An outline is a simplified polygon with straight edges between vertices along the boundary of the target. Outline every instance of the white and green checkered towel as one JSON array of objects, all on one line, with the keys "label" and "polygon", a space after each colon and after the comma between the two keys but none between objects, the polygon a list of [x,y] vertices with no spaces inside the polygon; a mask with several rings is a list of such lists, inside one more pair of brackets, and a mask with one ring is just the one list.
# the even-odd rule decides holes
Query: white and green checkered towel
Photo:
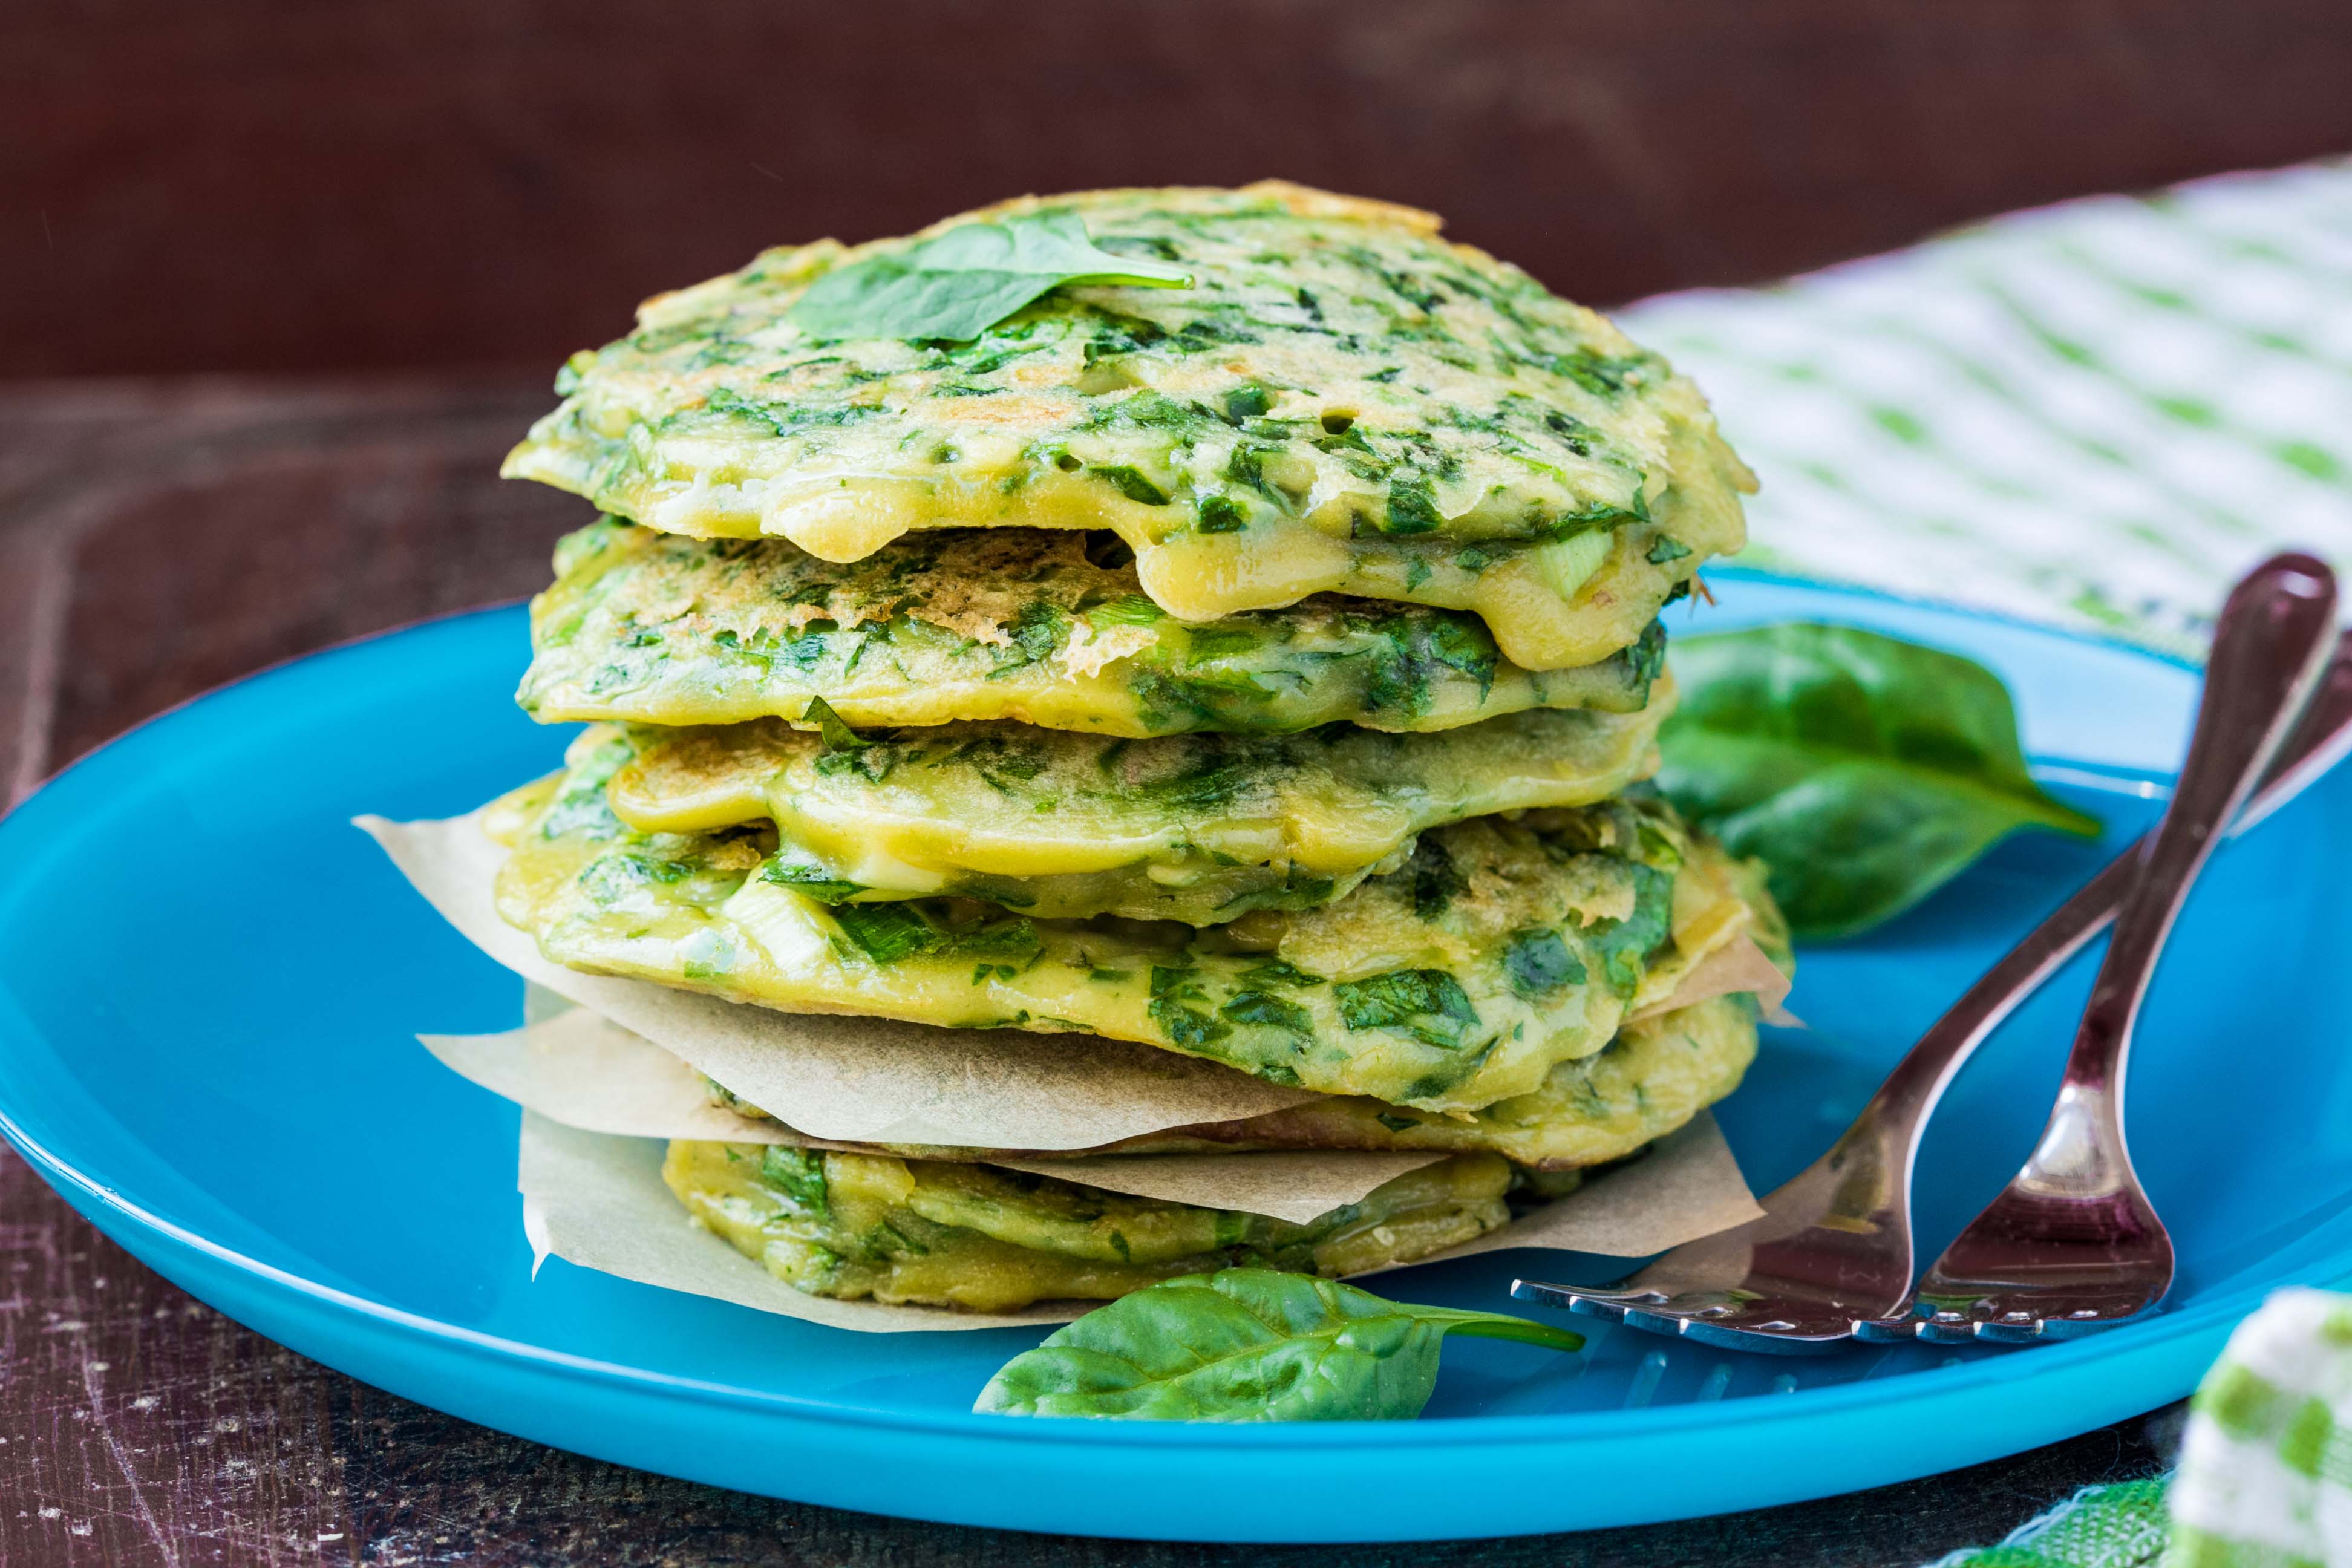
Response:
[{"label": "white and green checkered towel", "polygon": [[1851,263],[1764,290],[1686,292],[1622,311],[1624,328],[1698,381],[1717,407],[1726,434],[1764,482],[1752,506],[1752,563],[2105,633],[2192,655],[2230,582],[2263,554],[2295,545],[2352,565],[2352,162],[2204,180],[2151,198],[2100,197],[2011,216],[1893,255]]},{"label": "white and green checkered towel", "polygon": [[1994,1546],[1953,1553],[1927,1568],[2352,1568],[2352,1297],[2306,1289],[2278,1292],[2240,1326],[2195,1394],[2175,1477],[2089,1489]]},{"label": "white and green checkered towel", "polygon": [[2345,1568],[2352,1563],[2352,1297],[2315,1290],[2290,1290],[2274,1296],[2238,1329],[2195,1398],[2168,1500],[2174,1537],[2164,1568]]}]

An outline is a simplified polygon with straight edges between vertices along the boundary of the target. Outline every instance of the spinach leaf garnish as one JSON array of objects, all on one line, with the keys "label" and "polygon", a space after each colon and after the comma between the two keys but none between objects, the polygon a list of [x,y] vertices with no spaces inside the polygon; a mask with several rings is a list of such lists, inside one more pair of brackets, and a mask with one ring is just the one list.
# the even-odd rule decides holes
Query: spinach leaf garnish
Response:
[{"label": "spinach leaf garnish", "polygon": [[1479,1014],[1453,974],[1435,969],[1399,969],[1334,985],[1333,994],[1348,1029],[1392,1028],[1423,1043],[1444,1049],[1459,1048],[1467,1032],[1480,1024]]},{"label": "spinach leaf garnish", "polygon": [[781,1146],[771,1146],[761,1154],[761,1176],[792,1201],[803,1212],[823,1218],[830,1214],[829,1193],[822,1152]]},{"label": "spinach leaf garnish", "polygon": [[1423,921],[1433,921],[1443,914],[1454,898],[1466,889],[1467,882],[1442,844],[1431,837],[1421,838],[1407,870],[1414,916]]},{"label": "spinach leaf garnish", "polygon": [[1276,957],[1242,972],[1238,978],[1246,984],[1256,985],[1275,984],[1294,987],[1312,987],[1324,984],[1324,977],[1300,969]]},{"label": "spinach leaf garnish", "polygon": [[1589,976],[1583,963],[1567,947],[1558,931],[1550,928],[1531,928],[1512,934],[1504,959],[1506,972],[1515,994],[1528,1000],[1556,993],[1568,985],[1587,984]]},{"label": "spinach leaf garnish", "polygon": [[1169,495],[1132,465],[1089,465],[1087,471],[1108,483],[1129,499],[1150,506],[1166,506],[1170,500]]},{"label": "spinach leaf garnish", "polygon": [[1237,425],[1245,419],[1266,415],[1272,406],[1269,394],[1262,384],[1252,382],[1229,391],[1224,395],[1223,405],[1227,421]]},{"label": "spinach leaf garnish", "polygon": [[780,854],[763,862],[757,875],[761,881],[791,888],[820,903],[832,904],[848,901],[866,890],[865,885],[835,877],[830,869],[811,859],[790,854]]},{"label": "spinach leaf garnish", "polygon": [[1202,1050],[1231,1034],[1231,1026],[1187,1005],[1190,1002],[1207,1002],[1207,992],[1197,983],[1197,971],[1188,967],[1153,966],[1149,978],[1150,999],[1146,1011],[1172,1044],[1184,1049]]},{"label": "spinach leaf garnish", "polygon": [[1654,620],[1644,629],[1637,642],[1622,656],[1626,661],[1630,676],[1645,692],[1664,668],[1665,647],[1665,636],[1663,621]]},{"label": "spinach leaf garnish", "polygon": [[1246,990],[1237,993],[1218,1010],[1224,1017],[1244,1025],[1266,1026],[1310,1039],[1315,1030],[1312,1016],[1305,1007],[1261,991]]},{"label": "spinach leaf garnish", "polygon": [[1444,520],[1438,509],[1433,496],[1427,484],[1398,479],[1390,482],[1381,530],[1389,535],[1409,535],[1434,531],[1442,526]]},{"label": "spinach leaf garnish", "polygon": [[786,319],[814,337],[968,341],[1055,288],[1077,283],[1190,289],[1194,279],[1188,268],[1156,259],[1115,254],[1097,247],[1076,212],[1052,209],[999,220],[961,225],[898,251],[869,257],[822,275],[786,311]]},{"label": "spinach leaf garnish", "polygon": [[1088,609],[1085,614],[1090,625],[1097,629],[1111,626],[1135,626],[1150,625],[1166,618],[1166,613],[1149,598],[1139,595],[1127,595]]},{"label": "spinach leaf garnish", "polygon": [[852,752],[865,749],[874,743],[858,736],[822,697],[812,697],[803,711],[803,719],[815,722],[824,752],[829,753]]},{"label": "spinach leaf garnish", "polygon": [[1240,531],[1247,527],[1248,513],[1239,503],[1223,495],[1211,495],[1200,499],[1196,504],[1196,530],[1204,533]]},{"label": "spinach leaf garnish", "polygon": [[836,925],[873,963],[887,964],[910,957],[940,952],[949,945],[948,938],[914,909],[904,902],[838,903],[829,910]]},{"label": "spinach leaf garnish", "polygon": [[1393,1302],[1344,1283],[1267,1269],[1238,1268],[1166,1280],[1127,1295],[1057,1331],[997,1372],[975,1402],[976,1412],[1031,1415],[1236,1422],[1414,1418],[1433,1393],[1443,1340],[1449,1332],[1514,1341],[1573,1353],[1585,1343],[1580,1334],[1507,1315]]},{"label": "spinach leaf garnish", "polygon": [[2032,780],[2021,752],[2013,702],[1998,677],[1968,658],[1857,628],[1793,622],[1677,640],[1674,657],[1681,703],[1661,735],[1664,763],[1657,782],[1676,806],[1738,854],[1765,861],[1771,890],[1798,934],[1822,938],[1863,931],[1919,902],[2007,833],[2030,825],[2091,837],[2100,824],[2049,796]]},{"label": "spinach leaf garnish", "polygon": [[1665,942],[1670,931],[1675,878],[1672,873],[1633,861],[1625,867],[1633,882],[1634,899],[1633,910],[1622,919],[1601,919],[1587,929],[1587,937],[1601,963],[1606,984],[1621,996],[1630,997],[1638,990],[1645,973],[1647,956]]},{"label": "spinach leaf garnish", "polygon": [[1017,959],[1025,963],[1034,960],[1042,948],[1042,939],[1033,921],[1021,916],[1007,916],[958,928],[950,933],[950,945],[960,953],[1002,960]]}]

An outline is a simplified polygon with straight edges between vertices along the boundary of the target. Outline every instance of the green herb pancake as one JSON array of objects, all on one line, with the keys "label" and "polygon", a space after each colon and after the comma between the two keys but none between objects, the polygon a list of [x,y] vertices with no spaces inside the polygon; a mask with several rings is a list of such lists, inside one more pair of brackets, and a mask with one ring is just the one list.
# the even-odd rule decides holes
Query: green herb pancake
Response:
[{"label": "green herb pancake", "polygon": [[1282,1084],[1444,1111],[1466,1111],[1538,1089],[1554,1064],[1601,1051],[1627,1016],[1668,1000],[1692,965],[1758,924],[1750,871],[1692,833],[1654,795],[1462,823],[1423,833],[1405,864],[1308,911],[1261,910],[1202,931],[1168,921],[1038,919],[969,898],[823,905],[795,886],[767,825],[690,834],[639,834],[611,812],[604,785],[628,749],[609,743],[493,805],[485,826],[512,850],[497,880],[499,910],[553,962],[591,972],[637,977],[786,1010],[881,1016],[948,1026],[1096,1033],[1207,1058]]},{"label": "green herb pancake", "polygon": [[830,905],[948,895],[982,899],[1053,919],[1108,914],[1209,926],[1260,908],[1307,909],[1343,896],[1371,872],[1398,866],[1421,831],[1472,816],[1603,800],[1656,770],[1655,730],[1672,703],[1669,685],[1649,709],[1634,715],[1536,710],[1441,734],[1388,734],[1339,724],[1290,736],[1181,735],[1134,742],[1001,722],[944,724],[862,740],[839,724],[821,735],[771,721],[699,729],[591,727],[574,745],[580,758],[617,743],[635,752],[612,776],[609,801],[625,824],[643,832],[694,832],[772,820],[779,844],[766,874]]},{"label": "green herb pancake", "polygon": [[633,335],[572,359],[556,384],[563,400],[509,457],[503,471],[581,493],[604,510],[675,534],[784,538],[831,562],[858,561],[912,530],[971,526],[1115,530],[1135,552],[1142,591],[1177,618],[1203,622],[1328,591],[1471,611],[1484,617],[1506,658],[1529,670],[1592,664],[1630,645],[1706,559],[1745,542],[1738,492],[1754,488],[1694,386],[1593,312],[1555,297],[1520,270],[1439,237],[1433,216],[1272,183],[1239,189],[1116,190],[1011,202],[933,226],[1008,234],[1077,216],[1101,250],[1175,264],[1192,287],[1063,286],[961,339],[816,336],[787,317],[804,291],[839,268],[907,254],[923,237],[847,248],[831,241],[768,251],[740,271],[646,303]]},{"label": "green herb pancake", "polygon": [[827,563],[783,541],[696,540],[606,520],[566,538],[556,552],[557,582],[532,602],[533,660],[519,695],[524,708],[544,721],[620,720],[667,725],[730,723],[769,716],[810,723],[815,699],[855,727],[997,720],[1132,738],[1199,731],[1284,734],[1342,720],[1385,731],[1436,731],[1534,708],[1641,708],[1664,658],[1664,628],[1654,621],[1634,644],[1591,666],[1533,672],[1505,660],[1474,614],[1328,595],[1204,623],[1176,621],[1142,594],[1128,548],[1112,535],[1015,530],[946,530],[910,535],[854,563]]},{"label": "green herb pancake", "polygon": [[1409,1173],[1307,1224],[1137,1197],[992,1166],[712,1142],[672,1142],[663,1171],[666,1183],[699,1221],[777,1277],[813,1295],[1003,1311],[1041,1300],[1111,1299],[1164,1279],[1244,1265],[1339,1277],[1413,1259],[1472,1239],[1506,1223],[1514,1173],[1499,1157],[1466,1154]]},{"label": "green herb pancake", "polygon": [[[1248,1120],[1175,1128],[1100,1147],[1044,1152],[908,1145],[857,1146],[858,1150],[919,1159],[979,1161],[1011,1157],[1029,1161],[1111,1153],[1143,1154],[1319,1149],[1496,1153],[1523,1167],[1557,1172],[1590,1167],[1626,1158],[1737,1089],[1758,1047],[1757,1009],[1752,997],[1719,996],[1627,1024],[1601,1052],[1556,1065],[1536,1090],[1461,1115],[1428,1115],[1364,1097],[1334,1097]],[[766,1113],[713,1083],[713,1102],[755,1119],[772,1120]]]}]

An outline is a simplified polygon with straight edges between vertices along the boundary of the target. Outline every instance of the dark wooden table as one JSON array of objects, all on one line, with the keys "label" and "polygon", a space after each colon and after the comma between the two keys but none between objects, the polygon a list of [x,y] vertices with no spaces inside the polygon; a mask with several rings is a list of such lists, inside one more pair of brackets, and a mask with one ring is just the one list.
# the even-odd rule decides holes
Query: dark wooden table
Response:
[{"label": "dark wooden table", "polygon": [[[2170,1417],[2136,1422],[1930,1482],[1730,1518],[1547,1539],[1432,1546],[1265,1549],[1156,1545],[1039,1537],[905,1522],[734,1494],[593,1462],[446,1417],[305,1361],[196,1303],[98,1236],[11,1154],[0,1152],[0,1566],[228,1563],[973,1564],[1460,1563],[1658,1568],[1738,1562],[1886,1568],[1993,1538],[2082,1484],[2151,1473],[2161,1462]],[[551,542],[587,515],[570,497],[493,479],[499,454],[548,399],[536,375],[403,384],[79,384],[0,393],[0,779],[22,788],[159,709],[266,663],[422,616],[527,594],[543,583]]]}]

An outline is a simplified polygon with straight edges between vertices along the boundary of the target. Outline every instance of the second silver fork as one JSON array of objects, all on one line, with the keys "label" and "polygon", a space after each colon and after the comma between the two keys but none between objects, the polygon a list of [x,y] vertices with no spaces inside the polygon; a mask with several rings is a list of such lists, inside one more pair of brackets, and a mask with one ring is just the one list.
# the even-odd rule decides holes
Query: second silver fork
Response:
[{"label": "second silver fork", "polygon": [[2172,1242],[2133,1169],[2125,1132],[2123,1101],[2129,1047],[2149,981],[2191,884],[2284,739],[2295,710],[2268,714],[2242,695],[2297,679],[2305,694],[2316,678],[2335,615],[2335,584],[2314,562],[2308,592],[2259,607],[2273,623],[2216,647],[2198,719],[2199,736],[2121,910],[2072,1047],[2061,1089],[2042,1136],[2023,1168],[1947,1248],[1916,1286],[1909,1308],[1889,1320],[1857,1325],[1857,1333],[2014,1342],[2073,1336],[2110,1327],[2152,1312],[2170,1289],[2175,1268]]},{"label": "second silver fork", "polygon": [[[2104,928],[2139,879],[2147,838],[2112,863],[1982,978],[1912,1048],[1845,1133],[1812,1165],[1767,1197],[1759,1221],[1677,1247],[1615,1289],[1517,1281],[1515,1297],[1739,1348],[1790,1352],[1824,1350],[1853,1337],[1909,1337],[1920,1321],[1908,1315],[1914,1259],[1908,1212],[1912,1168],[1921,1131],[1952,1077],[2002,1018]],[[2243,752],[2251,729],[2253,754],[2234,759],[2243,780],[2253,777],[2310,690],[2333,625],[2334,584],[2326,567],[2306,556],[2284,555],[2267,562],[2238,584],[2221,616],[2185,785],[2193,771],[2226,771],[2194,760],[2198,750]],[[2284,749],[2269,784],[2241,819],[2242,825],[2283,805],[2352,743],[2352,660],[2343,660]],[[2222,805],[2243,797],[2242,784]]]}]

